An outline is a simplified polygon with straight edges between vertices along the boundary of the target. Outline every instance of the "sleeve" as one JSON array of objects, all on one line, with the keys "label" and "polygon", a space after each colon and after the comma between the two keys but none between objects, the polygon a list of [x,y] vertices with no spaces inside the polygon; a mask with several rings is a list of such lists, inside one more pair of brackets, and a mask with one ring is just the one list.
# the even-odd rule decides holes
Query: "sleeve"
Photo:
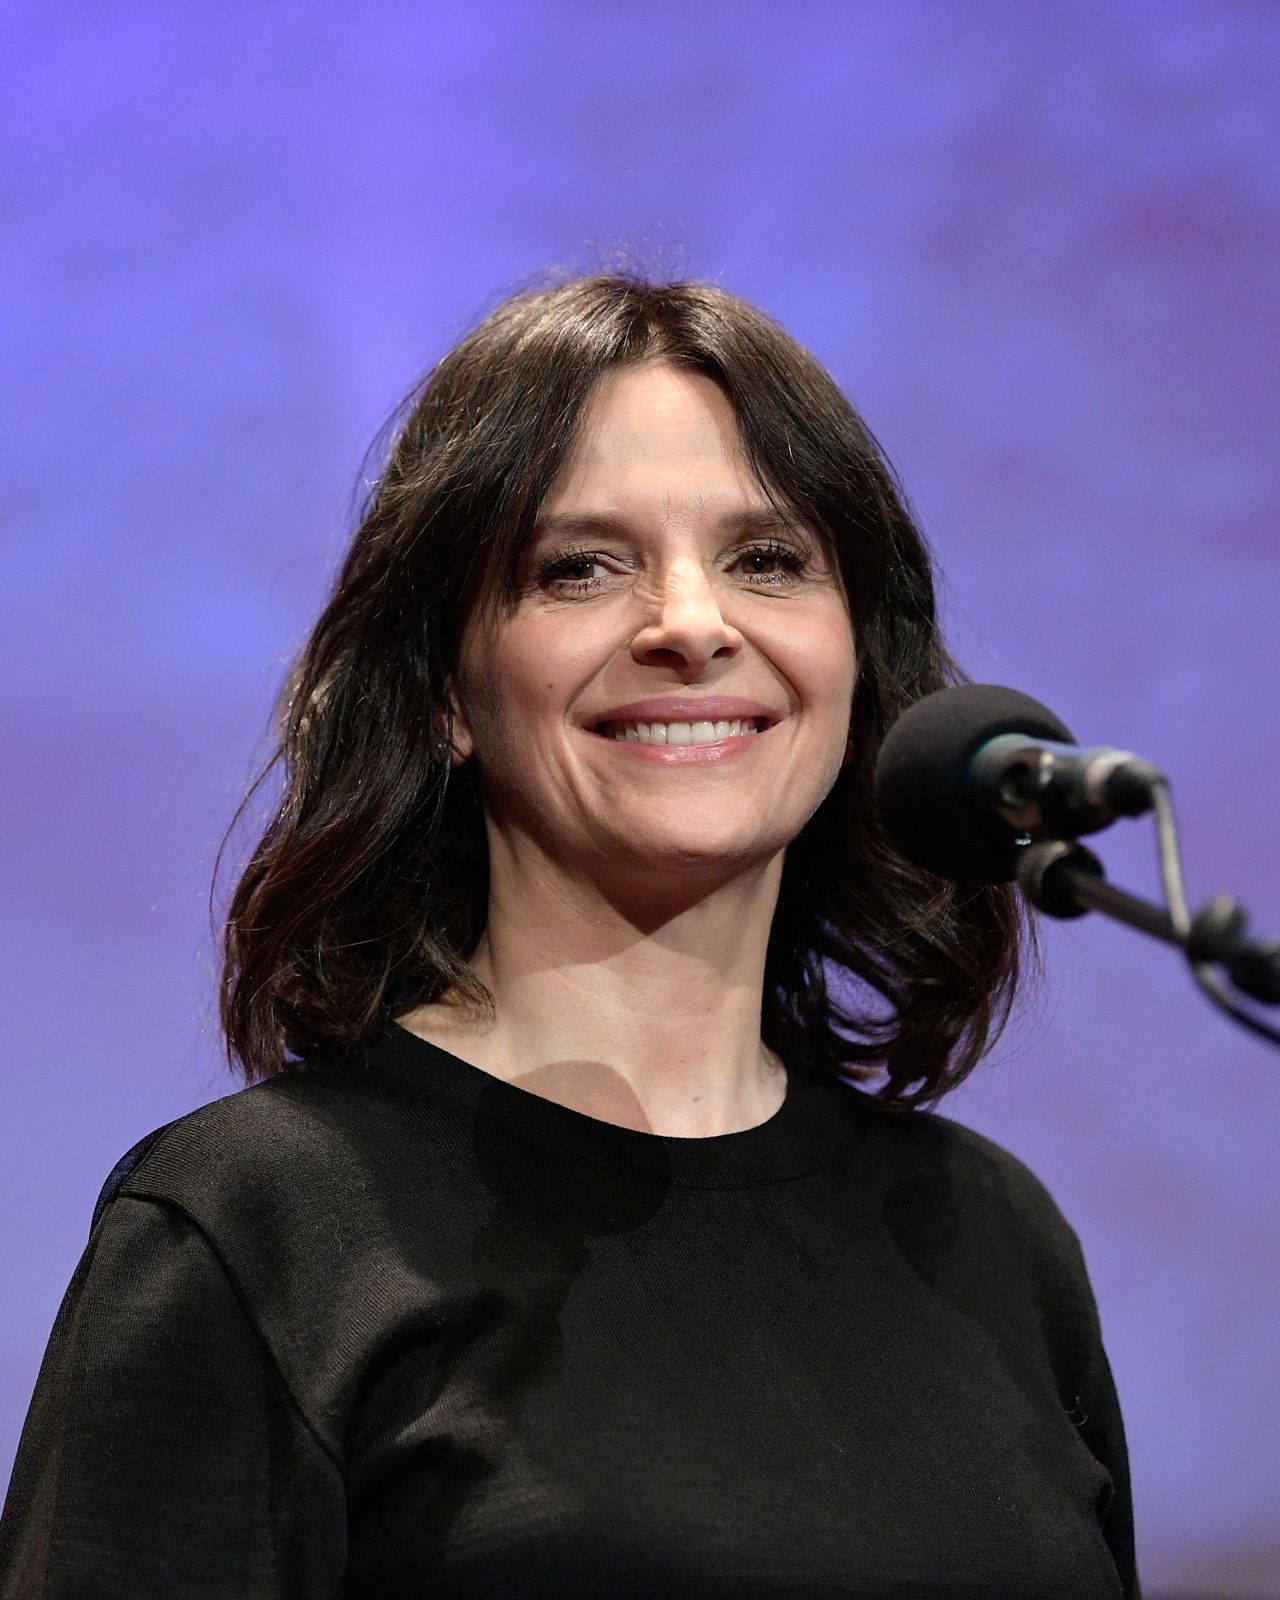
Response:
[{"label": "sleeve", "polygon": [[1040,1329],[1061,1398],[1080,1440],[1111,1478],[1111,1492],[1096,1506],[1099,1529],[1115,1566],[1124,1600],[1142,1600],[1135,1551],[1134,1513],[1127,1446],[1120,1403],[1104,1344],[1097,1304],[1080,1238],[1041,1181],[1021,1161],[986,1138],[966,1128],[961,1136],[965,1150],[978,1153],[1022,1243],[1024,1267],[1032,1284]]},{"label": "sleeve", "polygon": [[1100,1514],[1102,1532],[1116,1565],[1126,1600],[1142,1600],[1136,1562],[1134,1518],[1127,1445],[1119,1401],[1110,1366],[1099,1334],[1080,1383],[1076,1414],[1081,1440],[1110,1474],[1114,1490],[1109,1502]]},{"label": "sleeve", "polygon": [[1134,1513],[1126,1437],[1119,1399],[1104,1344],[1097,1304],[1080,1239],[1042,1185],[1023,1169],[1021,1200],[1023,1217],[1034,1218],[1042,1295],[1042,1314],[1063,1401],[1084,1445],[1111,1477],[1111,1493],[1097,1508],[1099,1526],[1116,1568],[1125,1600],[1142,1600],[1135,1551]]},{"label": "sleeve", "polygon": [[204,1234],[181,1212],[163,1202],[124,1196],[107,1206],[64,1297],[38,1377],[0,1527],[0,1600],[306,1600],[338,1595],[346,1556],[346,1505],[340,1469],[307,1425]]}]

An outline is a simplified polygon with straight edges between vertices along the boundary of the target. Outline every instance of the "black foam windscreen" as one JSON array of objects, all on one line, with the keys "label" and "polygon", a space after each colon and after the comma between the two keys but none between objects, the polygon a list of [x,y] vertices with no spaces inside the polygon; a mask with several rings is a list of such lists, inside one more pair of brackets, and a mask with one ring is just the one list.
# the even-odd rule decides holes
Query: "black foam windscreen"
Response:
[{"label": "black foam windscreen", "polygon": [[911,705],[890,729],[881,751],[875,772],[875,793],[882,822],[895,845],[910,860],[941,877],[963,884],[1009,882],[1015,871],[1015,831],[994,812],[976,801],[966,782],[970,763],[981,745],[1009,732],[1071,745],[1075,742],[1070,731],[1048,708],[1025,694],[1002,686],[968,684],[938,691]]}]

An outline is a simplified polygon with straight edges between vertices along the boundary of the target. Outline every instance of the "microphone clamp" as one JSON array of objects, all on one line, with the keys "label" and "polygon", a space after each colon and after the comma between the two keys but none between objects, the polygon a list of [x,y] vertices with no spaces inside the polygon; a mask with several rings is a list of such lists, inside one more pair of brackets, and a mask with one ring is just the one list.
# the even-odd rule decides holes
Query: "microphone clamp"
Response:
[{"label": "microphone clamp", "polygon": [[964,784],[974,797],[986,803],[1017,833],[1032,837],[1076,838],[1104,828],[1121,816],[1135,817],[1152,808],[1152,789],[1164,779],[1158,768],[1130,752],[1100,746],[1085,748],[1014,732],[990,738],[977,749],[969,765]]}]

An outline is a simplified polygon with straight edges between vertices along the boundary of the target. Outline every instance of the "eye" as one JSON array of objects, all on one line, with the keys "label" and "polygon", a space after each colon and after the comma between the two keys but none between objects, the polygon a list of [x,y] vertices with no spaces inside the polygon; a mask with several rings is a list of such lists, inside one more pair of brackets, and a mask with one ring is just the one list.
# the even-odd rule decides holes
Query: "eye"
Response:
[{"label": "eye", "polygon": [[540,561],[535,572],[538,586],[549,587],[563,593],[583,592],[595,588],[601,580],[590,576],[587,569],[602,567],[603,559],[598,553],[582,549],[573,549]]},{"label": "eye", "polygon": [[776,540],[770,540],[743,548],[737,553],[736,561],[744,566],[747,577],[757,580],[754,587],[779,587],[796,577],[808,567],[809,559],[806,554]]}]

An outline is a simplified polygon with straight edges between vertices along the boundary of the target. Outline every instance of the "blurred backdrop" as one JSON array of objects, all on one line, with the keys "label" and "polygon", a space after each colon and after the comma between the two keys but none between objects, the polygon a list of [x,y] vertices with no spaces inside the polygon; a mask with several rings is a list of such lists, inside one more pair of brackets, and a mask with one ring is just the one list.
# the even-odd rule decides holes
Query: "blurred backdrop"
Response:
[{"label": "blurred backdrop", "polygon": [[[950,638],[970,673],[1044,698],[1085,740],[1134,748],[1174,774],[1194,899],[1233,888],[1265,927],[1280,929],[1277,727],[1280,577],[1280,7],[1265,0],[690,3],[289,4],[227,0],[217,7],[44,1],[6,7],[1,128],[3,707],[0,1472],[6,1475],[41,1353],[106,1172],[141,1133],[235,1086],[218,1060],[207,890],[217,844],[260,753],[273,691],[319,606],[345,538],[363,452],[404,390],[497,299],[543,267],[590,268],[622,251],[664,273],[711,278],[766,307],[828,364],[894,458],[946,571]],[[989,1064],[942,1109],[998,1138],[1040,1173],[1083,1238],[1128,1423],[1143,1574],[1152,1593],[1280,1597],[1280,1058],[1212,1014],[1167,952],[1090,919],[1049,933],[1044,989]],[[1127,823],[1102,841],[1113,878],[1141,891],[1156,884],[1146,827]]]}]

